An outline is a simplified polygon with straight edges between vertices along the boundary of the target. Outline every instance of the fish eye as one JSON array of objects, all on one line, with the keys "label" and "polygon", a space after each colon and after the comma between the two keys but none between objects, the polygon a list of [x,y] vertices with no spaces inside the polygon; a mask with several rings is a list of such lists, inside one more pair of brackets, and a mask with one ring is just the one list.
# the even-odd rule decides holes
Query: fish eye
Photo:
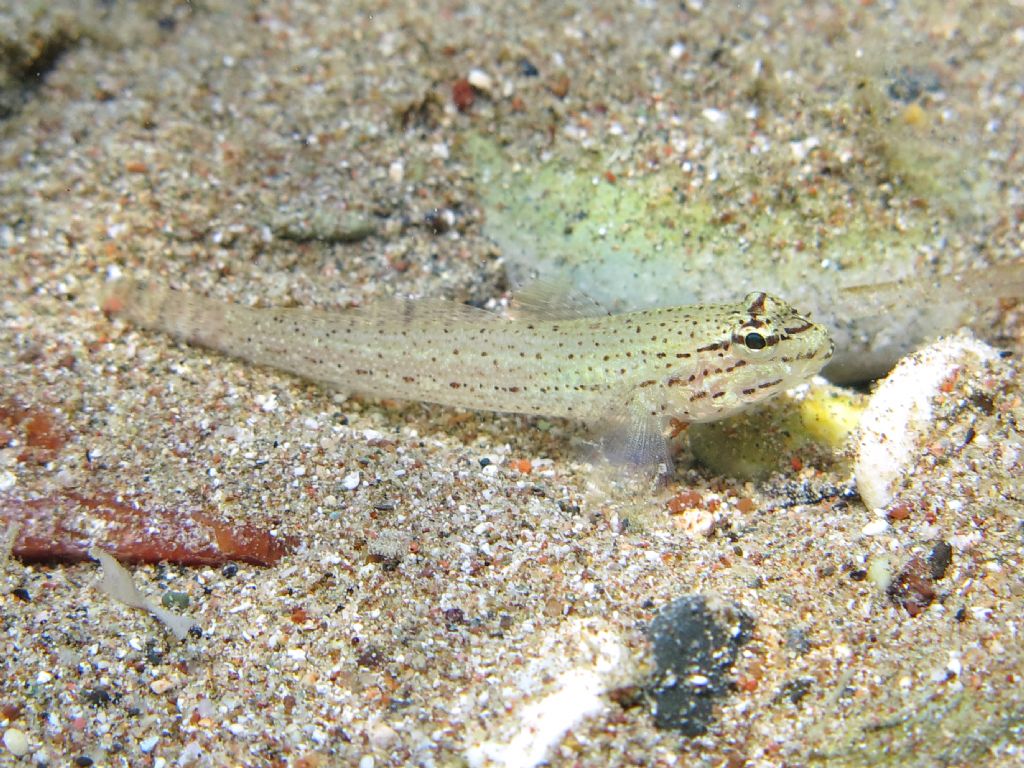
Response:
[{"label": "fish eye", "polygon": [[743,342],[746,347],[751,350],[761,350],[767,346],[767,342],[764,336],[757,332],[748,332],[743,338]]}]

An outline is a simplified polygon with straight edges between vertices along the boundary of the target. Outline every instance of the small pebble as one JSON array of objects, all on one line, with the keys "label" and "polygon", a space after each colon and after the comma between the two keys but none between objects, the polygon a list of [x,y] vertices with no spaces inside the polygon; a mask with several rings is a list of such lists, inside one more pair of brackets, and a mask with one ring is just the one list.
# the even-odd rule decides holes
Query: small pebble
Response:
[{"label": "small pebble", "polygon": [[527,58],[524,57],[519,59],[518,64],[519,74],[525,77],[536,77],[539,75],[539,71],[535,65]]},{"label": "small pebble", "polygon": [[189,605],[189,597],[186,593],[177,591],[166,591],[161,598],[161,602],[164,607],[173,610],[185,610]]},{"label": "small pebble", "polygon": [[861,533],[866,536],[874,536],[883,534],[890,528],[889,523],[883,519],[877,519],[868,523],[862,528]]},{"label": "small pebble", "polygon": [[655,703],[654,718],[657,727],[676,730],[689,738],[706,732],[714,719],[716,699],[727,696],[730,689],[729,673],[739,654],[739,648],[750,640],[754,627],[753,619],[738,606],[696,594],[681,597],[663,606],[646,632],[653,646],[655,667],[649,691]]},{"label": "small pebble", "polygon": [[105,688],[96,688],[83,690],[82,696],[88,703],[94,706],[105,706],[111,702],[111,697],[109,693]]},{"label": "small pebble", "polygon": [[9,728],[4,732],[3,739],[4,744],[8,751],[16,757],[21,757],[28,753],[29,745],[25,733],[16,728]]},{"label": "small pebble", "polygon": [[155,747],[158,741],[158,736],[154,735],[142,740],[139,744],[139,749],[146,754],[150,753]]},{"label": "small pebble", "polygon": [[726,113],[718,109],[712,108],[706,108],[702,110],[702,115],[710,124],[717,126],[724,124],[727,118]]},{"label": "small pebble", "polygon": [[355,471],[345,475],[341,482],[341,487],[345,490],[351,491],[356,489],[359,486],[361,477],[359,471]]},{"label": "small pebble", "polygon": [[940,580],[944,577],[949,566],[952,561],[952,546],[943,540],[934,545],[928,557],[928,563],[930,570],[930,575],[933,580]]},{"label": "small pebble", "polygon": [[565,74],[560,74],[551,78],[547,85],[552,94],[561,99],[566,97],[571,87],[571,80],[569,76]]},{"label": "small pebble", "polygon": [[370,744],[379,749],[386,750],[394,746],[398,740],[398,735],[393,728],[384,723],[378,723],[371,729],[370,736]]},{"label": "small pebble", "polygon": [[888,556],[882,555],[871,558],[866,569],[866,577],[881,592],[887,591],[892,584],[895,577],[894,567],[891,560]]},{"label": "small pebble", "polygon": [[164,678],[160,678],[152,682],[150,685],[152,691],[157,694],[162,694],[174,687],[172,682]]},{"label": "small pebble", "polygon": [[452,100],[456,107],[460,111],[466,111],[471,107],[475,100],[475,94],[472,86],[467,79],[462,78],[454,82],[452,89]]},{"label": "small pebble", "polygon": [[491,78],[487,73],[480,69],[472,69],[468,74],[467,80],[472,87],[483,92],[487,92],[491,90],[493,86],[493,82]]},{"label": "small pebble", "polygon": [[798,654],[802,655],[808,652],[811,648],[811,644],[804,629],[800,628],[792,628],[787,631],[785,640],[787,648]]}]

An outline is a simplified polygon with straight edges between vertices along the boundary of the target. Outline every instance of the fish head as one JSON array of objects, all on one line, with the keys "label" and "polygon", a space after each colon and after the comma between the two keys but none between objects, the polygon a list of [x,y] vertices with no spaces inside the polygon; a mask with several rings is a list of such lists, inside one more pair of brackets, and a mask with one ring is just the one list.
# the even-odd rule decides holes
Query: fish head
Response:
[{"label": "fish head", "polygon": [[784,301],[763,292],[747,294],[742,302],[730,305],[708,305],[703,308],[706,323],[701,342],[683,367],[673,372],[665,382],[663,389],[669,401],[666,411],[682,421],[693,422],[711,421],[727,417],[809,380],[828,362],[835,349],[828,329],[810,320]]}]

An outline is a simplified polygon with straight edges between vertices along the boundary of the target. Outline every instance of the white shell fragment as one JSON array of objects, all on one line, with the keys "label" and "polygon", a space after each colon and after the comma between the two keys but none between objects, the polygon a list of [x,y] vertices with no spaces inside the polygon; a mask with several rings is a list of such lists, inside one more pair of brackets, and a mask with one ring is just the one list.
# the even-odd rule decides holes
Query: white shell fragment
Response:
[{"label": "white shell fragment", "polygon": [[154,604],[144,597],[136,586],[129,571],[125,568],[112,556],[97,547],[89,549],[89,556],[99,561],[102,567],[102,578],[98,585],[99,589],[114,599],[126,605],[148,611],[162,623],[179,640],[183,640],[193,626],[198,626],[191,618],[179,615]]},{"label": "white shell fragment", "polygon": [[903,359],[881,383],[872,395],[861,421],[859,442],[854,474],[859,494],[867,507],[877,509],[885,507],[892,499],[900,478],[913,465],[921,438],[933,419],[932,403],[943,382],[964,366],[995,358],[998,351],[966,334],[941,340]]},{"label": "white shell fragment", "polygon": [[14,756],[19,758],[27,754],[29,750],[29,745],[28,740],[24,732],[16,728],[9,728],[4,733],[3,738],[3,742],[8,751]]},{"label": "white shell fragment", "polygon": [[[533,768],[546,763],[567,732],[584,720],[599,713],[607,707],[606,692],[632,679],[633,672],[630,662],[630,653],[622,638],[612,631],[576,622],[569,625],[553,647],[563,647],[568,639],[574,641],[572,646],[585,650],[584,658],[555,677],[549,691],[532,693],[525,697],[517,715],[512,714],[491,730],[492,734],[502,733],[508,738],[491,740],[476,744],[467,751],[466,760],[470,767],[499,766],[506,768]],[[532,690],[533,684],[527,684],[529,673],[519,673],[520,684]]]}]

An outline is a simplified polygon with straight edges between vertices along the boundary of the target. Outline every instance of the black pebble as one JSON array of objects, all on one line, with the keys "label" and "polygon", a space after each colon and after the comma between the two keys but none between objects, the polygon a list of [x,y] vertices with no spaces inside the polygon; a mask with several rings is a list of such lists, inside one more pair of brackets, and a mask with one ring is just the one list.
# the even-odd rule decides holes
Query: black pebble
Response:
[{"label": "black pebble", "polygon": [[932,580],[937,581],[942,579],[945,575],[948,567],[952,560],[952,546],[943,540],[934,545],[928,556],[928,564]]},{"label": "black pebble", "polygon": [[224,577],[228,578],[232,578],[237,574],[238,570],[238,566],[233,563],[228,563],[223,567],[221,572]]},{"label": "black pebble", "polygon": [[676,600],[665,606],[651,624],[647,634],[654,647],[655,673],[649,691],[655,702],[654,715],[656,726],[676,730],[686,736],[692,737],[705,733],[712,720],[715,701],[730,690],[731,681],[727,676],[737,658],[739,647],[750,640],[754,624],[753,619],[736,605],[716,601],[710,605],[702,595],[691,595]]},{"label": "black pebble", "polygon": [[94,689],[88,689],[83,692],[82,696],[90,705],[99,706],[109,704],[111,700],[111,697],[108,691],[102,688],[96,688]]},{"label": "black pebble", "polygon": [[520,75],[527,77],[536,77],[539,75],[539,71],[533,63],[527,58],[524,57],[519,59],[518,66]]}]

